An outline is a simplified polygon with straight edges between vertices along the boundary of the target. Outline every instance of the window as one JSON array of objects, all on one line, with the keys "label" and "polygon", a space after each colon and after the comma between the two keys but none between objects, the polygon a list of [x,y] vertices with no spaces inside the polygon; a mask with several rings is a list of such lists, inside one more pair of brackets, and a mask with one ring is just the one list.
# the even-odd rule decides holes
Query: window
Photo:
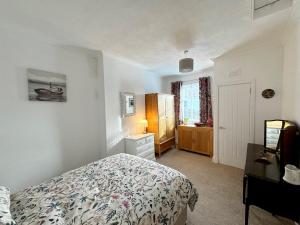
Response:
[{"label": "window", "polygon": [[183,83],[182,88],[181,86],[180,104],[181,110],[180,108],[181,118],[184,121],[188,120],[188,124],[193,124],[200,121],[200,111],[199,90],[199,84],[198,82],[195,82],[191,83]]}]

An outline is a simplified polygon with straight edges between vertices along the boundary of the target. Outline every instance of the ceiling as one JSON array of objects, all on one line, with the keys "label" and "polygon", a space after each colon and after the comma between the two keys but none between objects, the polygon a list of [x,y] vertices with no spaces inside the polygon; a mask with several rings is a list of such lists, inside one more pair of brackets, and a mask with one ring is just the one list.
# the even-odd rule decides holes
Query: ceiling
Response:
[{"label": "ceiling", "polygon": [[106,53],[132,61],[160,75],[178,74],[178,60],[184,56],[183,51],[189,49],[188,57],[193,57],[195,61],[195,70],[203,69],[214,65],[211,60],[240,45],[263,34],[282,28],[290,15],[287,10],[252,21],[252,11],[251,0],[228,0],[224,1],[214,0],[87,0],[0,0],[0,29],[11,26],[38,31],[54,38],[61,40],[66,44],[70,44],[97,50],[102,50]]}]

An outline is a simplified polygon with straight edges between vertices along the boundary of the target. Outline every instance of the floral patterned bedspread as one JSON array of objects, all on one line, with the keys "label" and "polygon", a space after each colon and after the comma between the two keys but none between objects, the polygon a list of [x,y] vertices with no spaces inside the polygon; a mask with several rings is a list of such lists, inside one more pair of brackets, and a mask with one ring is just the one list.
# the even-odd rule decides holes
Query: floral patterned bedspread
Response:
[{"label": "floral patterned bedspread", "polygon": [[103,224],[116,225],[126,224],[127,225],[149,225],[153,224],[172,225],[176,222],[177,218],[181,212],[188,204],[192,211],[198,197],[197,192],[193,187],[192,183],[182,174],[177,171],[152,161],[125,154],[118,154],[95,162],[75,170],[70,171],[41,184],[36,186],[30,187],[21,192],[16,193],[11,196],[11,212],[13,217],[18,225],[43,225],[54,224],[58,225],[62,224],[69,225],[99,225]]}]

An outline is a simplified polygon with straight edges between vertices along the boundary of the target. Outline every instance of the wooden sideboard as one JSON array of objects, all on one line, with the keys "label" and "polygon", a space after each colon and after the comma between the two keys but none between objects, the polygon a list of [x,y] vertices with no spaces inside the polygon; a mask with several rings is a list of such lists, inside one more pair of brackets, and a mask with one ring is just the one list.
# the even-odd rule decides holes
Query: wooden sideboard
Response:
[{"label": "wooden sideboard", "polygon": [[213,153],[213,128],[209,127],[199,127],[193,126],[181,125],[179,126],[178,127],[178,149],[181,149],[190,151],[207,155],[211,157],[212,157]]}]

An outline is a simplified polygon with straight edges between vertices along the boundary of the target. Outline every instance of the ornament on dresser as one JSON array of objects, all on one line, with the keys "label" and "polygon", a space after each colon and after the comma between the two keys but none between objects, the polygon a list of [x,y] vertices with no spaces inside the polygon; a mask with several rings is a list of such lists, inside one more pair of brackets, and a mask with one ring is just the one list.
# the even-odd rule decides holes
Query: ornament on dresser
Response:
[{"label": "ornament on dresser", "polygon": [[300,185],[300,169],[293,165],[289,164],[288,163],[285,167],[285,173],[283,179],[285,181],[291,184],[296,185]]}]

